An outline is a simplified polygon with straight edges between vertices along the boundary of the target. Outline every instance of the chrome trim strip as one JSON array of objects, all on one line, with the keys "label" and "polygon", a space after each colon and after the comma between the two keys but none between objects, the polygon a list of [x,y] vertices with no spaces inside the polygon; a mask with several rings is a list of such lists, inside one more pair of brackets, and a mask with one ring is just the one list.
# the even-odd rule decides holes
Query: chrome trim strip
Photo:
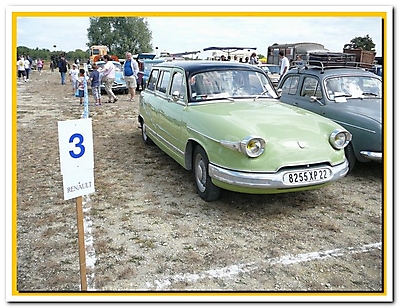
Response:
[{"label": "chrome trim strip", "polygon": [[[211,164],[209,164],[209,173],[210,177],[225,183],[242,187],[265,189],[276,189],[293,188],[321,184],[338,180],[346,175],[349,170],[349,165],[347,159],[342,163],[332,167],[326,165],[308,169],[309,171],[314,169],[327,168],[332,172],[332,178],[326,181],[321,181],[313,183],[306,183],[295,185],[287,185],[283,183],[283,175],[287,172],[295,172],[295,170],[285,170],[274,173],[250,173],[225,169]],[[297,171],[304,170],[302,169],[298,169]]]},{"label": "chrome trim strip", "polygon": [[220,143],[220,140],[215,139],[209,136],[204,134],[201,132],[190,127],[187,127],[187,130],[194,132],[206,138],[215,142]]},{"label": "chrome trim strip", "polygon": [[334,119],[328,118],[331,120],[343,126],[347,126],[361,130],[375,134],[376,134],[376,131],[374,130],[367,129],[362,127],[356,126],[352,124],[345,122],[339,121]]}]

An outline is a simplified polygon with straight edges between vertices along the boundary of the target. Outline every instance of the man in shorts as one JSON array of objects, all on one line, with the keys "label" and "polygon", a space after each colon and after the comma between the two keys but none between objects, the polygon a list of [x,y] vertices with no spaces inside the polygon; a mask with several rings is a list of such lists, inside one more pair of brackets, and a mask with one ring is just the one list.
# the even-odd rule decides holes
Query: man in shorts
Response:
[{"label": "man in shorts", "polygon": [[132,54],[130,52],[126,52],[125,62],[123,66],[123,73],[127,88],[128,88],[130,95],[129,101],[134,101],[135,97],[135,93],[137,85],[138,71],[139,73],[138,63],[132,58]]}]

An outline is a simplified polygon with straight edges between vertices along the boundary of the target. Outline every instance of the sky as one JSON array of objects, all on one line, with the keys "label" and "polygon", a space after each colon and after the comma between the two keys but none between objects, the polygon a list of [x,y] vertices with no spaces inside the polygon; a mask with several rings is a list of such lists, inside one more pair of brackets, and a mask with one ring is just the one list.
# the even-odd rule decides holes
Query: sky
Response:
[{"label": "sky", "polygon": [[[350,43],[351,39],[368,35],[372,38],[378,56],[382,56],[382,29],[381,18],[377,17],[286,17],[224,17],[215,15],[208,17],[146,17],[152,36],[152,44],[154,48],[158,46],[158,51],[167,51],[174,53],[189,51],[203,51],[204,47],[221,46],[256,47],[257,53],[267,55],[267,47],[275,43],[313,42],[322,44],[332,52],[342,52],[344,44]],[[89,17],[19,17],[17,21],[17,46],[25,46],[31,48],[45,48],[51,50],[73,51],[77,49],[87,50],[87,31],[89,24]],[[211,51],[199,53],[199,58],[205,58],[211,55]],[[264,12],[271,9],[263,7]]]}]

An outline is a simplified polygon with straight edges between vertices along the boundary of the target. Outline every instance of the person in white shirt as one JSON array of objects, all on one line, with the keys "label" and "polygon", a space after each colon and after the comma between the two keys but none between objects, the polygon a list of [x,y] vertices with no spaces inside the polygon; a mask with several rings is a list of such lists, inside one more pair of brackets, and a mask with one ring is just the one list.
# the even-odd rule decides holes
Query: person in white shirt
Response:
[{"label": "person in white shirt", "polygon": [[112,86],[114,82],[115,78],[115,67],[109,55],[104,55],[104,60],[106,63],[102,69],[98,69],[98,71],[102,74],[102,78],[106,80],[105,83],[105,91],[107,92],[108,98],[108,103],[117,103],[115,102],[119,100],[118,99],[112,90]]},{"label": "person in white shirt", "polygon": [[26,83],[26,76],[25,65],[25,61],[23,56],[20,56],[17,62],[18,76],[18,81],[22,80],[21,79],[22,76],[23,78],[23,79]]},{"label": "person in white shirt", "polygon": [[71,68],[69,72],[70,78],[70,80],[72,84],[72,88],[73,94],[75,94],[77,89],[77,82],[79,75],[79,69],[77,68],[77,64],[74,63],[72,66],[72,70]]},{"label": "person in white shirt", "polygon": [[288,71],[289,67],[289,61],[287,57],[286,58],[284,54],[281,50],[279,53],[280,60],[281,58],[280,75],[280,79],[282,78],[284,74]]}]

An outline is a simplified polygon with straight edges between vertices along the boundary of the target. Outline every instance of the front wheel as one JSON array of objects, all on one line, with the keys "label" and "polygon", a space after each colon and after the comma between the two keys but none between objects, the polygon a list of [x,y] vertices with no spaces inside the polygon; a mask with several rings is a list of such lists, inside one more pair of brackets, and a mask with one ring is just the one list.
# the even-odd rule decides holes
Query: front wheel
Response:
[{"label": "front wheel", "polygon": [[208,172],[209,161],[207,156],[204,150],[201,146],[197,146],[194,151],[194,175],[197,188],[197,193],[203,200],[208,202],[212,201],[217,200],[220,194],[220,188],[214,185],[212,182]]}]

